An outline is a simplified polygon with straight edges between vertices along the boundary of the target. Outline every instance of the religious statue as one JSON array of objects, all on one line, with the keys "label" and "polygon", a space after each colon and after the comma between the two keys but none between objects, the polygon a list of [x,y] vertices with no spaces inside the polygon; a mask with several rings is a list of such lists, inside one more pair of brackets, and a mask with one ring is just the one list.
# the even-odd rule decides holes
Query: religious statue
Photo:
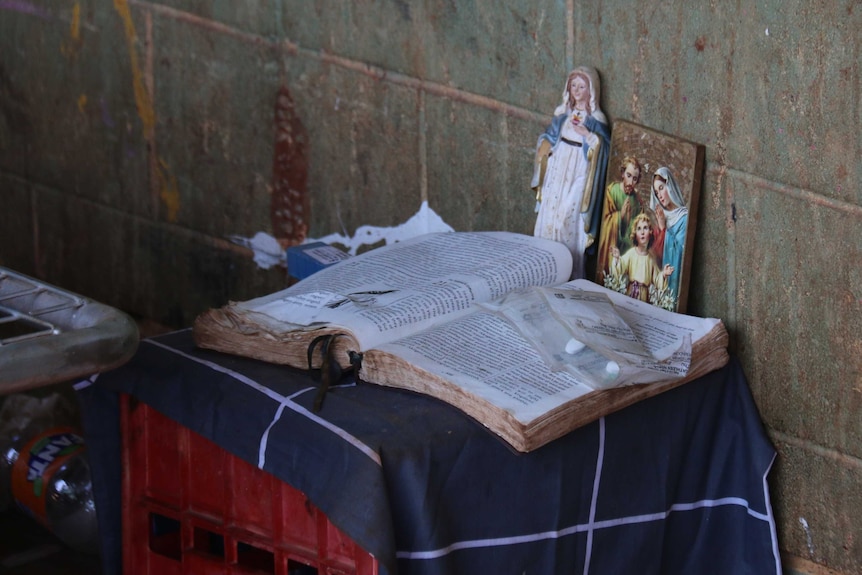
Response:
[{"label": "religious statue", "polygon": [[573,278],[585,277],[585,251],[594,249],[600,222],[610,139],[610,130],[607,119],[599,107],[600,84],[598,74],[594,68],[582,66],[572,70],[568,76],[562,96],[562,103],[556,108],[552,122],[538,138],[534,172],[531,186],[536,192],[538,212],[533,235],[558,241],[565,244],[573,254]]}]

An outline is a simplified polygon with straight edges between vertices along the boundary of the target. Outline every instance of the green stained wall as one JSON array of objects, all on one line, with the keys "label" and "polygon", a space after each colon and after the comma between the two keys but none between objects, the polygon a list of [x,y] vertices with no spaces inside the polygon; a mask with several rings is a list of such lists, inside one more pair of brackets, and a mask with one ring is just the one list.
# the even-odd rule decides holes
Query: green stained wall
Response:
[{"label": "green stained wall", "polygon": [[575,64],[593,64],[602,74],[602,107],[611,120],[626,119],[706,145],[690,312],[724,318],[779,456],[770,477],[782,548],[798,571],[815,573],[818,564],[849,573],[862,571],[862,145],[860,141],[862,6],[856,0],[633,3],[629,2],[393,0],[101,1],[0,0],[0,264],[163,323],[186,327],[201,310],[275,290],[286,282],[283,269],[262,270],[226,236],[270,231],[276,94],[285,85],[307,134],[309,233],[314,237],[354,231],[360,225],[393,226],[414,215],[423,199],[456,230],[495,229],[530,232],[534,214],[529,182],[535,139],[558,102],[566,72]]}]

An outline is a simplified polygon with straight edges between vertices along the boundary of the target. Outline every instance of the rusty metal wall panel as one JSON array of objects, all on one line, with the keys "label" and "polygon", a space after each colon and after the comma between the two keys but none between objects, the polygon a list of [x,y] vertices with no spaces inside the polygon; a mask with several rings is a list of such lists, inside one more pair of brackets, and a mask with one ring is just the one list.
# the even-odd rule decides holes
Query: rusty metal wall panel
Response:
[{"label": "rusty metal wall panel", "polygon": [[308,121],[310,134],[310,155],[309,191],[311,206],[311,236],[318,237],[331,233],[353,233],[360,225],[391,226],[403,222],[416,212],[421,201],[420,124],[416,90],[354,70],[330,65],[303,66],[301,75],[291,72],[298,113]]},{"label": "rusty metal wall panel", "polygon": [[[138,186],[145,188],[147,180],[145,142],[137,125],[132,86],[128,79],[128,59],[116,58],[117,48],[122,55],[124,43],[123,34],[113,13],[81,10],[76,20],[70,6],[61,12],[55,12],[51,3],[12,3],[0,13],[0,34],[3,44],[0,66],[0,170],[122,210],[137,211],[146,205],[146,195],[137,194]],[[10,7],[28,8],[25,13],[13,11]]]},{"label": "rusty metal wall panel", "polygon": [[774,441],[778,454],[774,468],[770,475],[770,488],[778,526],[778,536],[783,550],[798,557],[804,557],[812,563],[803,563],[792,571],[784,570],[789,575],[849,575],[862,572],[862,544],[858,535],[862,530],[862,520],[858,512],[862,505],[862,469],[856,459],[849,459],[791,436],[779,435]]},{"label": "rusty metal wall panel", "polygon": [[537,3],[524,1],[500,3],[493,0],[454,2],[447,0],[406,1],[372,0],[361,2],[344,2],[340,0],[321,0],[311,3],[302,0],[280,1],[281,9],[277,13],[285,36],[304,48],[338,55],[431,82],[490,96],[505,102],[518,102],[534,108],[546,99],[546,79],[556,86],[567,33],[566,3],[562,1]]},{"label": "rusty metal wall panel", "polygon": [[[516,119],[508,118],[494,110],[478,108],[466,102],[428,97],[425,106],[427,129],[428,196],[430,205],[455,229],[507,229],[531,234],[534,220],[535,195],[528,185],[532,167],[532,155],[538,133],[527,134],[528,142],[514,140],[509,133],[510,126],[519,123]],[[521,126],[518,134],[524,136],[525,129]],[[534,132],[541,131],[533,124]]]},{"label": "rusty metal wall panel", "polygon": [[0,250],[0,266],[19,270],[27,275],[35,276],[37,271],[36,259],[34,251],[35,245],[33,240],[35,231],[33,227],[39,225],[32,219],[33,185],[20,178],[0,173],[0,228],[0,242],[3,246]]},{"label": "rusty metal wall panel", "polygon": [[778,187],[768,182],[741,175],[733,179],[733,194],[737,217],[734,228],[734,246],[736,294],[735,325],[740,338],[738,346],[764,417],[775,430],[793,434],[853,457],[862,458],[862,362],[860,334],[862,330],[862,298],[856,287],[862,280],[862,237],[858,232],[862,209],[843,205],[828,206],[813,204],[802,191]]},{"label": "rusty metal wall panel", "polygon": [[152,193],[160,204],[160,218],[184,227],[219,237],[230,234],[253,235],[256,231],[269,228],[269,187],[272,171],[272,153],[275,131],[273,111],[279,85],[277,68],[273,63],[275,56],[268,45],[256,44],[156,12],[152,17],[150,64],[152,68],[152,102],[155,123],[150,152]]}]

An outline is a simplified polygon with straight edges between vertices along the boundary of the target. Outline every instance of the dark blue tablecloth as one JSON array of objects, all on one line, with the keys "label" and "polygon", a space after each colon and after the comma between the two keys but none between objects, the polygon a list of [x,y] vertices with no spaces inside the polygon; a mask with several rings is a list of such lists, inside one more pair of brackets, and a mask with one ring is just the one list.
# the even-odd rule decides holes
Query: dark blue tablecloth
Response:
[{"label": "dark blue tablecloth", "polygon": [[118,392],[128,393],[185,426],[303,491],[335,524],[378,559],[382,575],[561,574],[765,574],[782,572],[766,478],[776,454],[764,431],[741,368],[734,358],[725,368],[596,421],[528,454],[519,454],[472,419],[442,402],[411,392],[348,382],[330,391],[319,414],[312,411],[315,383],[299,370],[195,348],[189,330],[143,341],[137,354],[127,365],[77,385],[89,450],[102,540],[105,575],[121,573]]}]

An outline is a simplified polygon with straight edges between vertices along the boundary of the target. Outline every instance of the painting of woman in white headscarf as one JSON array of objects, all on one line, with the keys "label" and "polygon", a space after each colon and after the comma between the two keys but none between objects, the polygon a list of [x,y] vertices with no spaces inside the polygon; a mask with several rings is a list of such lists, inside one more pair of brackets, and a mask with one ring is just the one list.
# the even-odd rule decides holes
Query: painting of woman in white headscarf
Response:
[{"label": "painting of woman in white headscarf", "polygon": [[534,235],[565,243],[573,255],[573,278],[585,277],[585,252],[594,251],[600,220],[610,138],[609,122],[599,107],[600,83],[597,71],[592,67],[582,66],[571,71],[566,80],[560,103],[549,126],[538,138],[534,171],[531,188],[536,191],[536,219]]},{"label": "painting of woman in white headscarf", "polygon": [[656,224],[655,237],[653,249],[661,267],[669,266],[668,289],[672,297],[679,297],[680,277],[683,266],[683,256],[685,251],[689,212],[679,187],[669,168],[662,166],[655,171],[652,181],[652,191],[650,206],[655,215]]}]

